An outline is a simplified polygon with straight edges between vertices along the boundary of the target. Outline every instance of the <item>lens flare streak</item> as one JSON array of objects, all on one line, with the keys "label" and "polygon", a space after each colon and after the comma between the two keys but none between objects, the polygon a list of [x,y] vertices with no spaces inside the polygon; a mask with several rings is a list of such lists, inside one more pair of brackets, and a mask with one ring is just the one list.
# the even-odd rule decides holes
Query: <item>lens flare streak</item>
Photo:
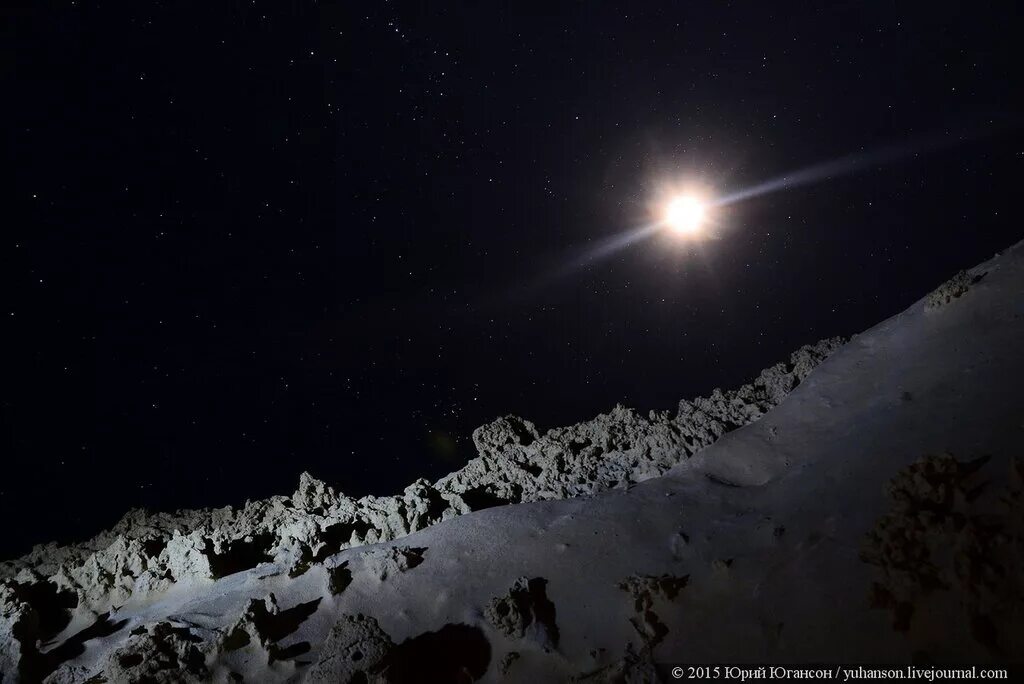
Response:
[{"label": "lens flare streak", "polygon": [[605,258],[635,243],[652,236],[661,229],[661,224],[651,223],[635,228],[629,229],[618,234],[610,236],[587,248],[568,266],[566,270],[574,270]]},{"label": "lens flare streak", "polygon": [[627,247],[667,230],[687,241],[705,237],[709,214],[715,209],[767,194],[796,188],[854,173],[869,167],[888,164],[929,151],[957,145],[994,132],[988,129],[978,129],[953,136],[946,132],[923,137],[903,145],[883,147],[872,151],[849,154],[841,158],[809,166],[758,184],[715,197],[708,196],[704,193],[695,194],[683,187],[663,194],[659,200],[662,206],[652,208],[653,213],[660,214],[654,221],[606,238],[580,252],[557,270],[557,274],[564,275],[606,258]]}]

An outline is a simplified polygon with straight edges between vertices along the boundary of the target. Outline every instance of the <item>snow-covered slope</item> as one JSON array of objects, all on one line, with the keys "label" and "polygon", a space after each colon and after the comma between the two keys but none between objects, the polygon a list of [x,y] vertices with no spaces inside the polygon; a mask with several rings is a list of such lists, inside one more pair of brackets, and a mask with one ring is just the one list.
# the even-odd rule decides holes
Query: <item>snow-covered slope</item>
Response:
[{"label": "snow-covered slope", "polygon": [[955,278],[903,313],[837,347],[837,340],[807,347],[740,390],[681,404],[677,415],[639,416],[621,407],[590,422],[540,435],[528,421],[508,416],[474,434],[480,457],[437,484],[419,481],[398,497],[350,499],[305,476],[296,494],[231,509],[155,515],[133,512],[112,531],[74,548],[43,547],[3,567],[0,588],[0,670],[5,681],[183,681],[469,681],[473,679],[520,681],[653,681],[665,674],[654,663],[726,661],[822,662],[1003,661],[1024,651],[1024,503],[1021,450],[1024,434],[1024,242]]}]

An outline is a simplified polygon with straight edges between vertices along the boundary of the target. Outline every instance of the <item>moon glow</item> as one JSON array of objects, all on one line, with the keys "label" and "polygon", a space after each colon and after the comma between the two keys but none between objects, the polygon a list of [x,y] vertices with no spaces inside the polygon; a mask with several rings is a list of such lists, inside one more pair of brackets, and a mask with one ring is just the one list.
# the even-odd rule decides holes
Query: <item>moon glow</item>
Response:
[{"label": "moon glow", "polygon": [[692,195],[680,195],[669,200],[665,206],[663,219],[666,225],[674,232],[681,235],[696,235],[701,229],[705,221],[707,210],[705,204],[699,199]]}]

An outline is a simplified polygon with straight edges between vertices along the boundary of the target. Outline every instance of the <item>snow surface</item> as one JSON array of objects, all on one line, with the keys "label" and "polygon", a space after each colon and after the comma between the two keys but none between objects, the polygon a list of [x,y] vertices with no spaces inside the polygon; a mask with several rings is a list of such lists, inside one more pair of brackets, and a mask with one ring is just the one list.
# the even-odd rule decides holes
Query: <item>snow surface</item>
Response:
[{"label": "snow surface", "polygon": [[[147,681],[647,681],[666,679],[665,664],[687,662],[1006,662],[1024,654],[1024,539],[1021,446],[1024,441],[1024,242],[958,276],[900,314],[816,357],[813,369],[770,400],[771,388],[684,403],[678,416],[611,413],[560,443],[558,431],[542,436],[519,418],[504,426],[512,437],[492,440],[478,433],[477,474],[453,489],[454,475],[381,505],[384,517],[397,514],[391,542],[346,536],[338,553],[322,539],[324,512],[357,505],[307,477],[294,497],[259,503],[273,524],[294,526],[295,548],[283,549],[278,533],[272,558],[227,576],[211,570],[210,559],[244,557],[226,538],[208,536],[217,519],[230,528],[237,513],[204,511],[200,527],[194,514],[142,519],[131,534],[111,534],[93,545],[116,544],[122,568],[167,554],[167,547],[142,553],[143,527],[176,552],[156,577],[137,567],[128,588],[107,577],[96,548],[43,548],[5,567],[0,597],[0,680]],[[476,510],[461,495],[482,483],[516,484],[506,477],[487,480],[486,473],[518,463],[528,476],[539,459],[563,464],[566,453],[588,458],[581,434],[615,435],[615,425],[629,426],[625,445],[605,444],[590,459],[617,458],[613,488],[586,488],[555,477],[556,491],[478,490],[493,502],[528,501]],[[708,446],[680,433],[680,425],[714,426]],[[735,402],[749,421],[731,422],[722,412]],[[81,578],[89,568],[104,591],[92,594]],[[720,413],[693,422],[703,400]],[[166,526],[188,526],[166,542]],[[561,449],[538,450],[546,438]],[[247,528],[252,544],[261,529]]]}]

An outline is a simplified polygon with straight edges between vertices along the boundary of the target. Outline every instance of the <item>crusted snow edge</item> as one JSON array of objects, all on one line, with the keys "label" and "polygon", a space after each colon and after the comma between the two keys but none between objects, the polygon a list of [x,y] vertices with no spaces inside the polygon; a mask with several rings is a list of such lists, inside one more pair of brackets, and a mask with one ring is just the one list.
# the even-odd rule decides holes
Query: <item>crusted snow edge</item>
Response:
[{"label": "crusted snow edge", "polygon": [[673,466],[718,440],[723,434],[757,420],[786,397],[809,373],[844,343],[837,336],[800,348],[786,361],[762,371],[754,381],[730,392],[716,389],[707,397],[681,401],[674,417],[670,411],[650,412],[646,418],[621,405],[591,420],[539,434],[533,422],[509,415],[475,429],[473,439],[479,455],[459,470],[433,483],[421,478],[395,496],[352,499],[304,472],[293,495],[246,502],[244,506],[156,513],[136,509],[127,513],[114,527],[83,543],[64,546],[42,544],[20,559],[0,563],[0,585],[22,593],[43,594],[99,612],[132,600],[144,600],[182,581],[214,579],[272,561],[296,576],[343,549],[395,539],[456,516],[496,505],[587,496],[662,475]]}]

